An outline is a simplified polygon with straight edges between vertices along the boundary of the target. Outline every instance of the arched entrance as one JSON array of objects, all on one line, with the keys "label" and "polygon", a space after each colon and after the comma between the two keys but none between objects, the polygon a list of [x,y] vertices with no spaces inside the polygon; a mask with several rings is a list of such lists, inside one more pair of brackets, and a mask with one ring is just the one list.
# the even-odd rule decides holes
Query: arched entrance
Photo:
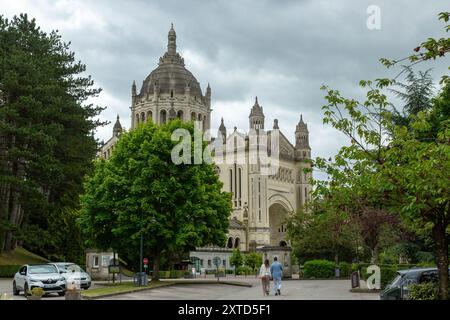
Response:
[{"label": "arched entrance", "polygon": [[270,238],[270,245],[278,247],[279,246],[283,246],[283,247],[287,246],[287,233],[286,220],[288,213],[285,207],[278,203],[273,203],[269,208],[269,216]]}]

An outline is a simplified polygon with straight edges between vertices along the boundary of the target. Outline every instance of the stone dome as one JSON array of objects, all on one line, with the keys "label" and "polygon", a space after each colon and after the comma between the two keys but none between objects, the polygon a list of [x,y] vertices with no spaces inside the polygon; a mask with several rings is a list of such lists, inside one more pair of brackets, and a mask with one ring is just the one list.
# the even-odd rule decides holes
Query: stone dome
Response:
[{"label": "stone dome", "polygon": [[184,60],[176,50],[176,34],[172,24],[172,26],[168,35],[168,49],[159,61],[158,67],[151,72],[143,82],[140,93],[141,98],[147,93],[153,95],[156,89],[161,94],[165,94],[184,95],[189,87],[190,95],[203,100],[204,99],[199,82],[197,80],[191,72],[185,68]]}]

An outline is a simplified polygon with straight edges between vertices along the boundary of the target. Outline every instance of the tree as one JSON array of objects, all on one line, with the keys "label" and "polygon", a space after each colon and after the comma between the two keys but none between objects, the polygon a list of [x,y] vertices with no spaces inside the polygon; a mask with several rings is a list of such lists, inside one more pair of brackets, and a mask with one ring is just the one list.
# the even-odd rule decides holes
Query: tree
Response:
[{"label": "tree", "polygon": [[313,196],[313,199],[309,202],[305,208],[300,208],[297,213],[288,218],[287,222],[288,236],[292,244],[293,249],[297,257],[302,259],[307,258],[321,258],[334,259],[337,265],[339,262],[340,256],[346,252],[355,253],[357,248],[356,244],[359,237],[359,233],[356,225],[350,222],[349,216],[344,212],[334,207],[330,201],[324,201]]},{"label": "tree", "polygon": [[[82,206],[80,223],[91,243],[100,248],[111,247],[130,260],[139,261],[139,247],[141,233],[144,238],[144,251],[153,261],[153,280],[159,279],[159,263],[162,256],[170,258],[176,253],[185,252],[200,246],[211,245],[223,245],[229,224],[229,217],[232,208],[230,194],[222,191],[222,185],[212,164],[204,163],[193,165],[185,163],[176,165],[171,158],[172,151],[178,142],[171,139],[172,134],[176,129],[181,129],[190,134],[189,142],[194,146],[194,125],[176,120],[164,125],[158,126],[150,122],[140,126],[127,133],[123,133],[110,159],[97,161],[94,173],[86,179],[85,193],[82,197]],[[201,152],[208,145],[204,142],[200,151],[193,148],[185,156],[192,161],[195,152]]]},{"label": "tree", "polygon": [[82,191],[82,182],[84,175],[90,171],[97,149],[97,143],[93,135],[94,130],[101,123],[93,119],[103,110],[85,102],[86,100],[99,94],[101,89],[94,88],[90,77],[82,75],[86,70],[85,65],[75,61],[74,54],[69,48],[70,44],[62,42],[61,37],[57,32],[45,33],[36,25],[36,20],[29,20],[26,14],[9,20],[0,15],[0,214],[0,252],[13,250],[19,241],[25,245],[36,247],[40,253],[46,256],[56,255],[63,256],[63,238],[53,237],[50,230],[64,227],[66,222],[71,224],[63,231],[67,233],[74,229],[71,212],[79,207],[79,195]]},{"label": "tree", "polygon": [[254,271],[256,271],[260,266],[262,262],[262,254],[255,252],[251,252],[245,255],[244,256],[244,264],[249,267]]},{"label": "tree", "polygon": [[448,299],[448,249],[449,243],[448,238],[450,222],[450,190],[449,186],[450,176],[450,130],[449,121],[447,120],[447,126],[444,130],[439,132],[436,141],[421,141],[418,137],[422,131],[427,131],[430,127],[426,113],[419,113],[419,117],[414,117],[412,125],[415,130],[411,132],[402,127],[396,128],[393,137],[391,147],[387,153],[387,160],[385,165],[379,173],[380,181],[384,183],[384,188],[400,195],[391,199],[391,205],[399,209],[405,221],[411,225],[417,233],[429,235],[434,241],[439,272],[440,293],[441,299]]},{"label": "tree", "polygon": [[421,111],[425,111],[431,109],[433,92],[434,87],[433,80],[430,74],[430,68],[424,72],[420,71],[416,74],[411,66],[403,66],[407,73],[405,83],[399,82],[394,82],[394,86],[399,88],[400,90],[395,89],[390,90],[405,103],[401,111],[395,109],[393,119],[396,124],[401,125],[408,125],[409,116],[417,113]]},{"label": "tree", "polygon": [[231,264],[234,268],[235,272],[235,277],[236,275],[236,269],[243,265],[244,262],[243,257],[239,249],[240,248],[235,248],[232,253],[231,257],[230,258],[230,266]]}]

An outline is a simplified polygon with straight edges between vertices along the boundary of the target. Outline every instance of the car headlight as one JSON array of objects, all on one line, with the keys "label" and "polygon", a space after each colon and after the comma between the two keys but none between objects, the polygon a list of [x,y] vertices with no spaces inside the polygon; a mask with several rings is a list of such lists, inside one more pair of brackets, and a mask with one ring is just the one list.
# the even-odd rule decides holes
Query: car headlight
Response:
[{"label": "car headlight", "polygon": [[66,278],[63,277],[59,278],[59,281],[65,281],[65,279]]}]

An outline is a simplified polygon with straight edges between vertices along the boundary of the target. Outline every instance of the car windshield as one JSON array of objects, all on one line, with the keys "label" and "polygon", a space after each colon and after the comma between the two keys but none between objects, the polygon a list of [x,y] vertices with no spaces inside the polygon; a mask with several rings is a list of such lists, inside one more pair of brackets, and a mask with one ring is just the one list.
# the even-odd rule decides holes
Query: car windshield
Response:
[{"label": "car windshield", "polygon": [[44,274],[57,273],[57,270],[54,266],[50,265],[37,265],[35,266],[30,266],[29,269],[29,274]]},{"label": "car windshield", "polygon": [[397,275],[388,286],[389,288],[394,287],[400,287],[402,276],[401,274],[397,274]]},{"label": "car windshield", "polygon": [[60,271],[64,273],[71,272],[84,272],[84,270],[82,268],[75,264],[58,264],[58,267]]}]

